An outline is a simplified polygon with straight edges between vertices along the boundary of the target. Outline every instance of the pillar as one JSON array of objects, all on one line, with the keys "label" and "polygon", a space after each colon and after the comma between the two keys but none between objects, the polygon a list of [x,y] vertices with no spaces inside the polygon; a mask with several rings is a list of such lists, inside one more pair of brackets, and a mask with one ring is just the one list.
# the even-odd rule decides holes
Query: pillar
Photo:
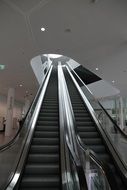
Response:
[{"label": "pillar", "polygon": [[14,100],[15,91],[14,88],[9,88],[8,92],[7,103],[7,109],[6,120],[5,135],[6,136],[10,136],[12,131],[13,125],[13,114]]},{"label": "pillar", "polygon": [[23,111],[22,114],[24,118],[25,116],[26,115],[28,110],[30,106],[30,100],[27,98],[25,98],[25,103],[23,109]]},{"label": "pillar", "polygon": [[123,102],[123,98],[121,96],[119,99],[119,115],[120,127],[123,131],[124,127],[124,115],[123,111],[124,109]]}]

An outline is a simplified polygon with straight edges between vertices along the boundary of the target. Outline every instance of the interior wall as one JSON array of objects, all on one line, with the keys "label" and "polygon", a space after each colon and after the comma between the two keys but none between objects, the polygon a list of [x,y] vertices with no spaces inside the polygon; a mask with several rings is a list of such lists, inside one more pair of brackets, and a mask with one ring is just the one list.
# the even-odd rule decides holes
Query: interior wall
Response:
[{"label": "interior wall", "polygon": [[[5,96],[0,95],[0,117],[5,117],[6,119],[7,106],[6,108],[7,104],[7,97]],[[24,104],[16,101],[14,103],[13,117],[15,117],[19,119],[21,119],[22,109],[23,105]]]},{"label": "interior wall", "polygon": [[35,57],[31,60],[31,63],[30,63],[34,73],[37,79],[39,84],[41,85],[45,77],[45,75],[47,72],[51,64],[51,62],[48,57],[46,60],[42,60],[42,57],[40,55]]}]

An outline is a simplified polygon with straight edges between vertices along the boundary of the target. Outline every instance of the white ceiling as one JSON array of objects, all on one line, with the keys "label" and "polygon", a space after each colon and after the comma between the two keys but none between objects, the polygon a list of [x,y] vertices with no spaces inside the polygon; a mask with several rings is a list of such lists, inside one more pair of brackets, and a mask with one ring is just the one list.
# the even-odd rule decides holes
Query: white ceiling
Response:
[{"label": "white ceiling", "polygon": [[[16,99],[22,100],[25,95],[25,91],[27,90],[34,95],[38,85],[30,65],[30,60],[37,55],[47,53],[55,53],[64,55],[72,58],[104,79],[110,82],[115,79],[114,87],[115,86],[120,89],[122,95],[127,95],[127,83],[126,85],[127,77],[127,0],[99,0],[95,3],[91,0],[24,0],[0,0],[0,64],[5,64],[6,68],[4,71],[0,71],[0,93],[6,94],[9,87],[13,87],[16,88]],[[45,27],[47,31],[41,32],[40,27]],[[24,87],[18,87],[21,82]],[[70,29],[70,32],[66,32],[66,29]],[[99,71],[94,70],[98,66]]]}]

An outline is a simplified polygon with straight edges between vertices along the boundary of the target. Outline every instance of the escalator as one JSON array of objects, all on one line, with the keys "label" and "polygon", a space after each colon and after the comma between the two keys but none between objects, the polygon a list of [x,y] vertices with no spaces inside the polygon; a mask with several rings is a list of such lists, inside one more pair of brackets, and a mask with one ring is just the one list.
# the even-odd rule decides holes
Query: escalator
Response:
[{"label": "escalator", "polygon": [[15,189],[28,190],[41,190],[39,189],[48,190],[60,190],[61,188],[61,181],[60,160],[60,148],[59,125],[58,92],[58,86],[57,71],[56,67],[53,67],[53,68],[49,81],[44,98],[39,114],[36,124],[36,126],[33,135],[28,153],[24,167],[19,184],[18,185]]},{"label": "escalator", "polygon": [[70,96],[73,109],[76,123],[77,131],[81,139],[86,147],[89,148],[95,152],[99,159],[108,169],[108,179],[112,189],[124,190],[127,189],[127,187],[121,173],[119,168],[115,162],[113,158],[112,154],[109,150],[107,145],[101,134],[92,117],[87,107],[84,103],[76,87],[73,82],[71,77],[66,68],[64,66],[64,73]]}]

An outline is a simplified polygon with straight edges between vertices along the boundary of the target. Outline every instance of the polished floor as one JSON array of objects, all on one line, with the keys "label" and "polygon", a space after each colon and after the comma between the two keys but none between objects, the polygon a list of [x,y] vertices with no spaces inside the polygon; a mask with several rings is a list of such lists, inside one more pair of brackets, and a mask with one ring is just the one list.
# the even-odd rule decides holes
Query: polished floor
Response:
[{"label": "polished floor", "polygon": [[16,133],[18,129],[19,128],[13,128],[10,136],[5,136],[5,132],[0,132],[0,146],[2,146],[6,144],[12,140],[16,134]]}]

